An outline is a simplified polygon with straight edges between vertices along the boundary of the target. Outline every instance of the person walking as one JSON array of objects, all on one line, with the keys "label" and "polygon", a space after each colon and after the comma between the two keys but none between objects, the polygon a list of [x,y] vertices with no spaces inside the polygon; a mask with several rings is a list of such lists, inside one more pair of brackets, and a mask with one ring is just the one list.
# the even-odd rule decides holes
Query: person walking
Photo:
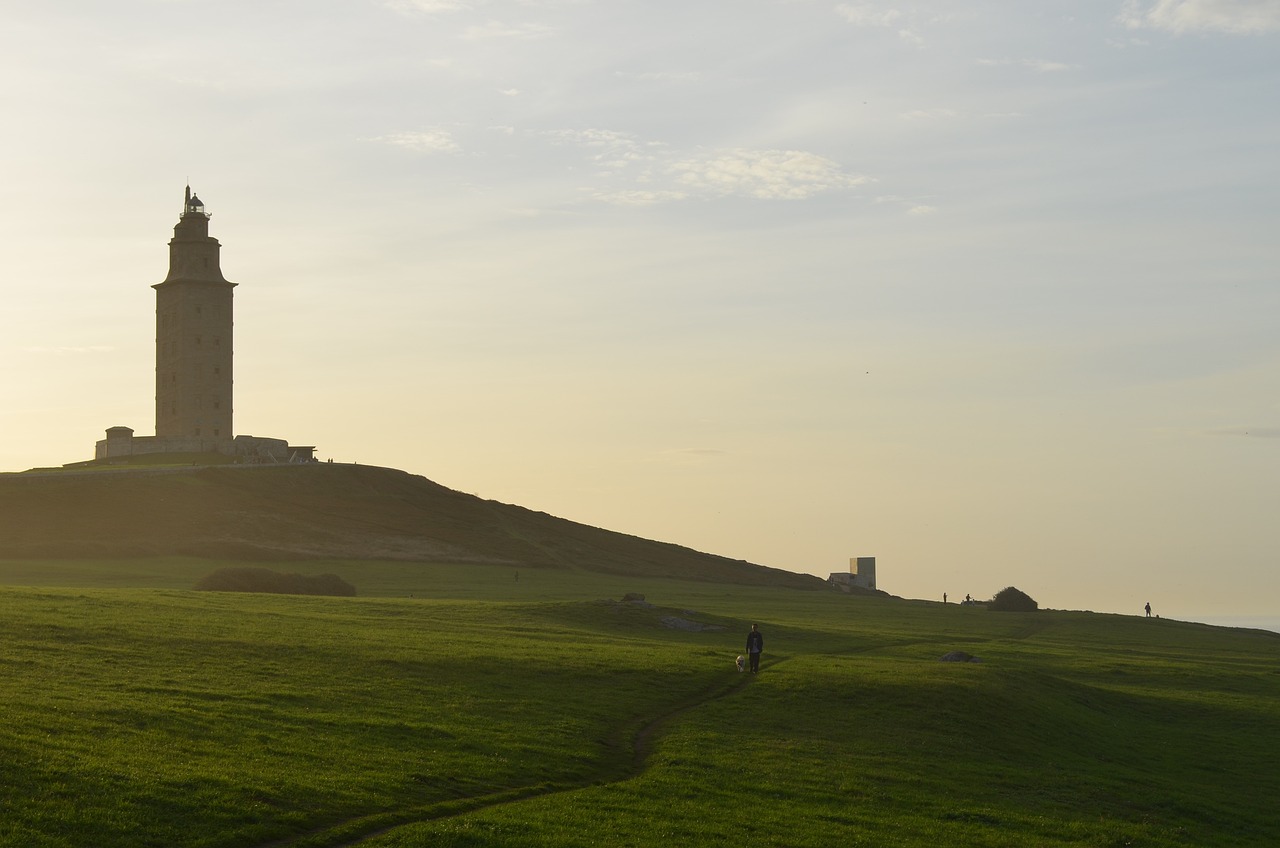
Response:
[{"label": "person walking", "polygon": [[750,672],[754,674],[758,673],[760,657],[763,649],[763,635],[759,632],[757,624],[752,624],[746,642],[746,652],[748,655]]}]

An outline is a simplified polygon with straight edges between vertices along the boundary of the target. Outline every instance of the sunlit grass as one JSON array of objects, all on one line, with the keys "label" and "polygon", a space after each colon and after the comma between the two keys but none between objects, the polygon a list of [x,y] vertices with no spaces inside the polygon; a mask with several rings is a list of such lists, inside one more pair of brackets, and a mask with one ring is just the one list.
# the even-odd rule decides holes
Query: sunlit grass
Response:
[{"label": "sunlit grass", "polygon": [[[1280,752],[1280,710],[1275,706],[1277,639],[1195,630],[1169,623],[1169,644],[1139,619],[1044,613],[1046,625],[1020,639],[998,632],[1019,622],[987,617],[975,625],[996,624],[982,664],[944,664],[936,661],[950,642],[907,644],[840,655],[805,653],[774,664],[744,692],[685,714],[665,735],[646,773],[628,782],[533,800],[388,833],[371,844],[391,846],[744,844],[786,846],[844,845],[1271,845],[1280,837],[1280,826],[1268,812],[1280,782],[1272,763]],[[1165,677],[1161,684],[1114,680],[1116,657]],[[1083,623],[1111,648],[1071,649],[1071,640]],[[1230,666],[1232,693],[1220,690],[1222,665]]]},{"label": "sunlit grass", "polygon": [[[761,845],[1269,845],[1280,841],[1270,799],[1280,794],[1280,637],[1165,621],[1076,613],[1001,614],[925,603],[560,572],[467,567],[323,563],[312,568],[383,588],[382,597],[308,598],[113,588],[0,587],[0,844],[30,846],[176,846],[337,845],[390,827],[367,844],[392,846]],[[750,621],[759,621],[767,639],[763,673],[747,681],[731,669]],[[198,560],[132,564],[137,574],[200,576],[214,567]],[[646,724],[664,716],[640,768],[631,746]],[[672,614],[724,628],[687,633],[661,625]],[[943,664],[937,658],[955,648],[980,656],[981,664]],[[656,609],[598,602],[644,591]],[[63,563],[62,578],[89,581],[93,566]]]}]

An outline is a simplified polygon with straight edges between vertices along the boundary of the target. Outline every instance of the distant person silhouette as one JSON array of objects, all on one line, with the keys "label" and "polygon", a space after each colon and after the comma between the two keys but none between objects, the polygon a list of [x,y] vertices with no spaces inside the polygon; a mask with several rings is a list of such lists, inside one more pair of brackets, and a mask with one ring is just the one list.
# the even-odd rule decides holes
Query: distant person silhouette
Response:
[{"label": "distant person silhouette", "polygon": [[763,649],[763,635],[759,632],[757,624],[752,624],[746,642],[746,649],[749,659],[749,667],[752,674],[758,673],[760,657]]},{"label": "distant person silhouette", "polygon": [[1151,615],[1151,606],[1149,602],[1145,604],[1145,616],[1149,618]]},{"label": "distant person silhouette", "polygon": [[947,593],[944,592],[943,595],[943,597],[944,605],[947,601]]}]

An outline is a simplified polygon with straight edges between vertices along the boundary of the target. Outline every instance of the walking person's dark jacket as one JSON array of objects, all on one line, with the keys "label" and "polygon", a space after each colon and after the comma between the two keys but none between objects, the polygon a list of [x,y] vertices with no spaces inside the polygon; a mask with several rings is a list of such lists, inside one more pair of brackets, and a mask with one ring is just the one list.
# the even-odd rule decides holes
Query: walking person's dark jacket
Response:
[{"label": "walking person's dark jacket", "polygon": [[748,656],[750,672],[754,674],[758,672],[760,658],[763,648],[763,636],[758,630],[755,624],[747,636],[746,649]]}]

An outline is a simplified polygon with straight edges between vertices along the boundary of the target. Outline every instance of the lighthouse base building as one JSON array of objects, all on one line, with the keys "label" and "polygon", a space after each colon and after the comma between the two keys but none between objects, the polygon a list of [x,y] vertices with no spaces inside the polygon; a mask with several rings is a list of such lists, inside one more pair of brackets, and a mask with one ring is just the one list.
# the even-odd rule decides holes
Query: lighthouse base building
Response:
[{"label": "lighthouse base building", "polygon": [[170,242],[169,272],[164,281],[153,286],[156,291],[156,436],[136,436],[130,427],[117,426],[107,429],[105,438],[96,443],[94,463],[121,464],[156,455],[201,455],[212,461],[266,463],[314,461],[314,446],[291,446],[287,440],[233,434],[232,338],[233,324],[232,292],[237,283],[227,281],[220,270],[220,243],[208,234],[210,214],[187,186],[182,213]]},{"label": "lighthouse base building", "polygon": [[229,440],[219,440],[166,436],[136,436],[130,427],[114,426],[106,430],[106,437],[95,443],[95,463],[126,464],[136,457],[165,454],[174,455],[215,455],[239,463],[266,463],[309,462],[315,460],[315,447],[292,445],[285,439],[239,435]]}]

